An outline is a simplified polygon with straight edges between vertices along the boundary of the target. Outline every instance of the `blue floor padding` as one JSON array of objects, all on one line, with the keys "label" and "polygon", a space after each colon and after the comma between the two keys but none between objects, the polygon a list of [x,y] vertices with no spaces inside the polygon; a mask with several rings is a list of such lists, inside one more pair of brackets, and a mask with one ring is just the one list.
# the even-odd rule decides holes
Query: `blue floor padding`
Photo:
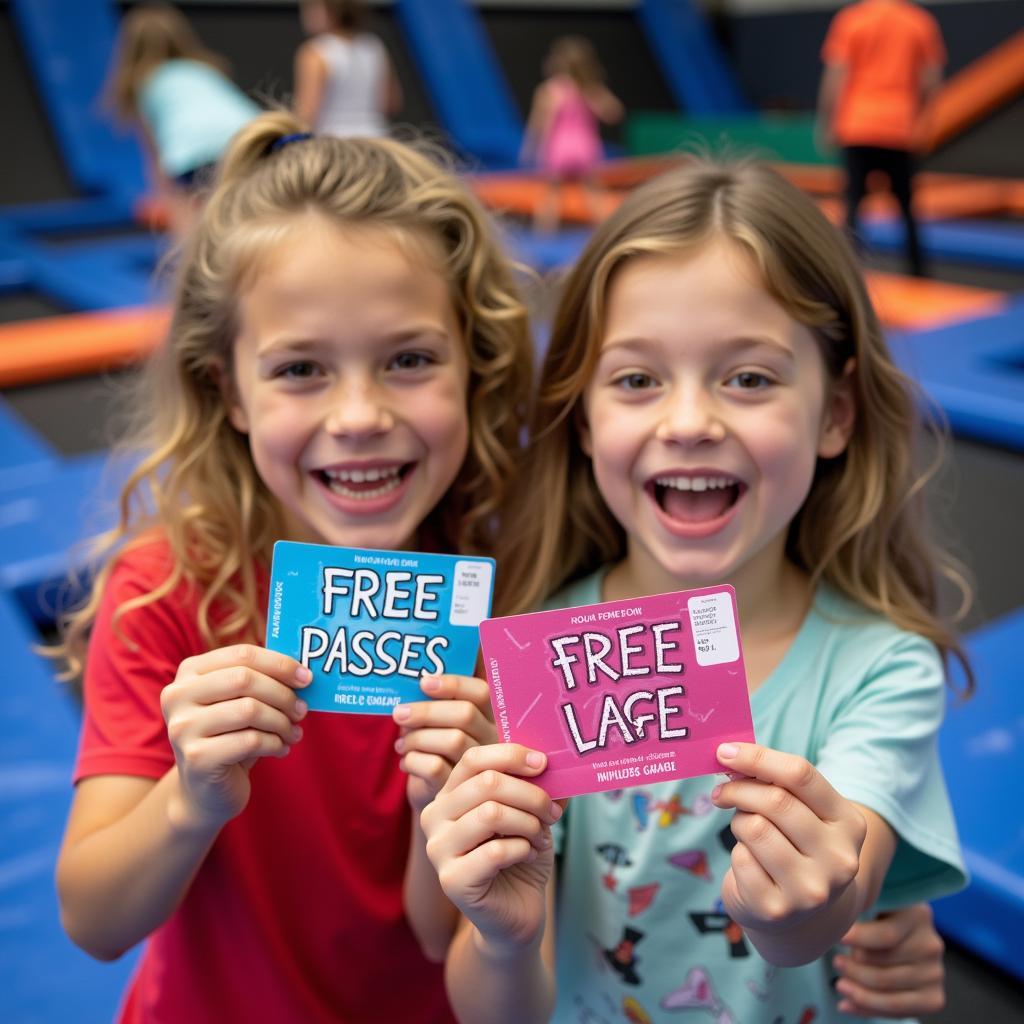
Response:
[{"label": "blue floor padding", "polygon": [[31,262],[32,286],[70,308],[83,311],[155,304],[167,299],[161,284],[153,274],[167,242],[162,236],[142,236],[135,238],[95,241],[74,245],[36,246]]},{"label": "blue floor padding", "polygon": [[29,290],[42,293],[66,310],[87,311],[152,304],[165,300],[164,282],[157,280],[154,271],[168,244],[167,238],[159,235],[134,235],[130,237],[57,244],[40,241],[22,241],[20,245],[5,249],[0,235],[0,272],[5,264],[5,255],[17,262],[17,277],[9,290]]},{"label": "blue floor padding", "polygon": [[70,774],[77,742],[78,716],[68,693],[55,681],[51,665],[29,648],[39,641],[9,596],[0,592],[0,636],[4,645],[5,673],[0,693],[0,870],[0,1003],[4,1024],[40,1024],[73,1020],[78,1024],[107,1024],[112,1018],[138,954],[134,952],[114,964],[99,964],[72,945],[60,927],[54,883],[54,869],[71,795]]},{"label": "blue floor padding", "polygon": [[637,6],[637,15],[651,49],[678,105],[689,114],[706,115],[747,112],[751,110],[699,4],[693,0],[642,0]]},{"label": "blue floor padding", "polygon": [[889,335],[893,353],[900,366],[919,381],[929,395],[944,411],[955,433],[1024,452],[1024,301],[1023,297],[1013,300],[1003,312],[989,317],[925,331]]},{"label": "blue floor padding", "polygon": [[461,150],[488,167],[512,167],[516,165],[524,129],[524,124],[479,15],[472,5],[456,0],[396,0],[395,9],[408,46],[444,128]]},{"label": "blue floor padding", "polygon": [[116,3],[104,0],[10,0],[11,14],[67,169],[78,188],[85,193],[140,194],[144,187],[143,160],[134,136],[116,130],[101,100],[117,35],[119,15]]},{"label": "blue floor padding", "polygon": [[973,633],[967,645],[979,683],[976,695],[966,702],[952,702],[940,738],[942,757],[972,884],[963,893],[935,902],[935,915],[941,930],[985,959],[1024,979],[1024,792],[1024,676],[1021,666],[1021,653],[1024,648],[1024,608]]},{"label": "blue floor padding", "polygon": [[[1024,224],[961,220],[945,220],[919,223],[919,232],[924,250],[931,259],[1011,269],[1024,269]],[[897,219],[863,221],[861,230],[867,243],[872,247],[884,251],[904,251],[904,231],[902,221]]]},{"label": "blue floor padding", "polygon": [[105,195],[0,207],[0,230],[7,229],[21,234],[30,235],[59,232],[96,230],[121,227],[131,227],[136,224],[134,212],[135,204],[131,198],[123,195]]},{"label": "blue floor padding", "polygon": [[117,495],[129,469],[125,462],[109,463],[104,452],[69,460],[0,491],[0,592],[17,595],[28,618],[43,623],[53,620],[53,582],[62,581],[71,565],[84,566],[87,561],[87,549],[82,543],[115,523]]}]

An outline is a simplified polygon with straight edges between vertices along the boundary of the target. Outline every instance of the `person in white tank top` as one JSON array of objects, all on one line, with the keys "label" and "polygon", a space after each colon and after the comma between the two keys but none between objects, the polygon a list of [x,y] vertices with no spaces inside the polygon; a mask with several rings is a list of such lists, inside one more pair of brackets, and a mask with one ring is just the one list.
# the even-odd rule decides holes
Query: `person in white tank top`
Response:
[{"label": "person in white tank top", "polygon": [[341,136],[374,136],[387,134],[387,118],[400,110],[402,99],[400,88],[384,46],[378,37],[362,30],[365,6],[357,0],[302,0],[300,11],[304,29],[312,37],[298,49],[295,61],[295,86],[293,106],[296,114],[318,134]]}]

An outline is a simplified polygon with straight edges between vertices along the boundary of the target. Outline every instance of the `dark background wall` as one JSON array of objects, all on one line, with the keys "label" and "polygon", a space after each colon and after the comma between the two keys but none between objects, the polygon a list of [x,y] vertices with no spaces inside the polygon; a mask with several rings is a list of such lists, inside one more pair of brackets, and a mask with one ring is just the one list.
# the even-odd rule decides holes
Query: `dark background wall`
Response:
[{"label": "dark background wall", "polygon": [[[606,70],[609,83],[630,110],[671,111],[674,103],[629,5],[587,8],[555,2],[507,6],[478,4],[485,31],[524,117],[551,41],[562,34],[582,34],[593,40]],[[812,110],[820,73],[819,50],[834,9],[813,9],[771,14],[746,14],[725,19],[718,26],[745,94],[761,109]],[[292,58],[302,38],[296,2],[223,3],[182,1],[181,6],[207,45],[227,56],[240,86],[267,100],[287,102],[292,88]],[[71,192],[13,29],[7,0],[0,1],[0,138],[6,140],[5,165],[0,174],[0,203],[26,202],[70,196]],[[927,161],[931,169],[1024,176],[1024,101],[1013,103]],[[1024,0],[965,0],[930,5],[942,28],[949,53],[949,74],[957,71],[1024,26]],[[389,49],[406,97],[400,121],[431,132],[437,118],[404,42],[391,4],[372,7],[370,28],[382,37]]]}]

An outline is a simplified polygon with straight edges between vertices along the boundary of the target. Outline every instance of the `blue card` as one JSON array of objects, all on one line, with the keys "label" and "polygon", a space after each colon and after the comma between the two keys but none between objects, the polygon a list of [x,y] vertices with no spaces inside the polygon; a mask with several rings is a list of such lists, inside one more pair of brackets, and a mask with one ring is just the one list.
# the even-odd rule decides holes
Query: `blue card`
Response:
[{"label": "blue card", "polygon": [[389,715],[395,704],[426,699],[419,686],[421,674],[434,672],[472,675],[476,664],[480,621],[489,616],[495,564],[492,559],[447,555],[345,548],[281,541],[274,544],[266,647],[293,656],[313,672],[313,682],[301,692],[311,710]]}]

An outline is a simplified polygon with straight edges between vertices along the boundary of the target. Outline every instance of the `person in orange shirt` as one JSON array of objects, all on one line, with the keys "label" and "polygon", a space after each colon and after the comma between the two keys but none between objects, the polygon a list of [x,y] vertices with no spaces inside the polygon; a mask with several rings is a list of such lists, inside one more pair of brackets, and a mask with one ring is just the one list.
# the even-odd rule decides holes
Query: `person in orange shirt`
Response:
[{"label": "person in orange shirt", "polygon": [[925,112],[939,85],[946,56],[940,28],[932,15],[909,0],[856,0],[837,13],[830,26],[821,52],[825,67],[818,98],[818,131],[823,141],[842,148],[847,175],[846,189],[847,227],[856,238],[858,207],[865,194],[868,175],[875,170],[883,171],[898,202],[906,228],[907,254],[912,273],[922,277],[926,271],[911,200],[915,150],[922,135]]}]

